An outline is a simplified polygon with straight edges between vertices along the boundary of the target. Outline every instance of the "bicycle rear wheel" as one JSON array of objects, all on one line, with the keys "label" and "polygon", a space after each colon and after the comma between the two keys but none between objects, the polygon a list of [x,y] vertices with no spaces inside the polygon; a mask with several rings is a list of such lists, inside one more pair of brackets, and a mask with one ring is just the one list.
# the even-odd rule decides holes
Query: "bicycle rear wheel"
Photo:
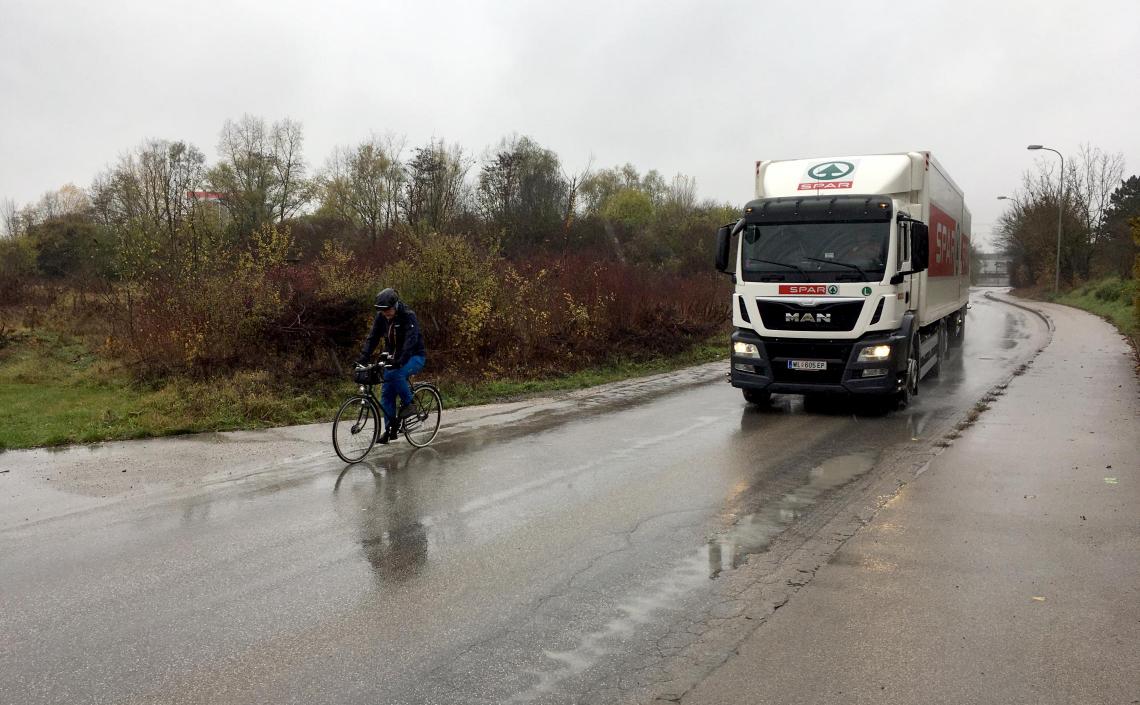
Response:
[{"label": "bicycle rear wheel", "polygon": [[412,391],[413,397],[410,405],[414,410],[413,414],[405,419],[403,423],[404,435],[411,444],[416,447],[423,447],[429,444],[435,437],[438,431],[441,419],[442,403],[441,395],[436,388],[428,384],[415,385]]},{"label": "bicycle rear wheel", "polygon": [[356,463],[363,459],[371,449],[382,430],[379,415],[370,400],[363,396],[354,396],[345,401],[338,411],[333,423],[333,442],[336,453],[346,463]]}]

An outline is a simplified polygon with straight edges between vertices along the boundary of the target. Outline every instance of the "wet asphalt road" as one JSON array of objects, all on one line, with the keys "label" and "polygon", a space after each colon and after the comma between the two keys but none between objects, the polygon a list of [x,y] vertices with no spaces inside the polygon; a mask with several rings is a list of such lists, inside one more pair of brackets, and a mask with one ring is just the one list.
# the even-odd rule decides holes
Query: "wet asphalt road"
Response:
[{"label": "wet asphalt road", "polygon": [[906,411],[874,416],[838,403],[804,409],[801,397],[776,397],[770,409],[749,408],[723,380],[724,363],[569,398],[450,413],[436,446],[414,452],[406,444],[374,450],[366,463],[346,468],[333,455],[326,426],[0,455],[0,703],[381,703],[614,702],[644,684],[702,623],[716,618],[717,585],[731,572],[756,568],[774,543],[790,535],[809,536],[882,466],[919,448],[930,449],[991,387],[1006,380],[1046,342],[1049,331],[1036,315],[974,294],[963,354]]}]

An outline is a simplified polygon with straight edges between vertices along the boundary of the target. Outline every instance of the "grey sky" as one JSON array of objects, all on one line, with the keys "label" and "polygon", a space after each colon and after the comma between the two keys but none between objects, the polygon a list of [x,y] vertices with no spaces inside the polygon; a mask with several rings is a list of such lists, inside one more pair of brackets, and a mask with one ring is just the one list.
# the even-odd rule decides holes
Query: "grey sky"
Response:
[{"label": "grey sky", "polygon": [[995,196],[1012,191],[1036,156],[1023,147],[1040,141],[1074,157],[1081,142],[1124,154],[1130,174],[1140,169],[1140,95],[1134,78],[1140,63],[1140,4],[1136,0],[940,2],[688,2],[579,0],[570,4],[531,1],[305,2],[106,0],[101,2],[0,0],[0,195],[25,203],[70,181],[83,186],[122,152],[149,137],[190,140],[212,157],[222,122],[249,113],[271,121],[290,116],[304,124],[309,168],[320,167],[334,146],[356,142],[372,132],[405,135],[411,148],[434,136],[459,143],[476,156],[511,132],[528,135],[557,152],[568,170],[624,164],[695,176],[701,196],[741,204],[751,196],[754,160],[931,149],[967,193],[977,239],[984,239],[1003,207]]}]

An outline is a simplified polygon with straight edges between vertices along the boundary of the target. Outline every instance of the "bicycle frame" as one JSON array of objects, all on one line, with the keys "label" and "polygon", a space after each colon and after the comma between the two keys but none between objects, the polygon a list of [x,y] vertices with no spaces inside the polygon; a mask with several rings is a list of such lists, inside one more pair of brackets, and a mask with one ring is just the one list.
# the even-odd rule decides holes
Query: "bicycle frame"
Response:
[{"label": "bicycle frame", "polygon": [[[385,430],[391,427],[393,420],[384,409],[379,400],[379,397],[374,390],[378,386],[382,391],[384,382],[374,385],[367,385],[363,384],[359,385],[359,395],[365,397],[369,402],[375,411],[378,418],[383,418]],[[357,423],[353,425],[354,432],[359,431],[359,425],[364,422],[363,407],[359,413]],[[431,386],[429,383],[415,383],[409,378],[409,387],[413,393],[422,385]],[[380,434],[381,430],[378,424],[375,433]],[[379,435],[375,436],[378,440]],[[385,371],[390,368],[386,367]]]},{"label": "bicycle frame", "polygon": [[[360,385],[359,392],[370,404],[377,418],[383,418],[385,431],[391,426],[392,420],[382,406],[377,395],[375,394],[373,385]],[[353,427],[353,432],[358,432],[365,419],[363,406],[358,413],[358,418],[356,423]],[[374,439],[378,440],[382,428],[378,424],[373,434],[377,434]]]}]

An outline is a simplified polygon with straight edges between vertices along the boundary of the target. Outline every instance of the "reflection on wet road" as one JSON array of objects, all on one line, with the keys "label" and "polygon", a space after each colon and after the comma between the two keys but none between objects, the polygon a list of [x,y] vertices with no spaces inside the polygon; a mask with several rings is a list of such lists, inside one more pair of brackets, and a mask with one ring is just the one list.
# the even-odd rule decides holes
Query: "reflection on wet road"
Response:
[{"label": "reflection on wet road", "polygon": [[[1023,311],[975,295],[963,355],[904,412],[875,416],[838,401],[805,411],[802,397],[775,397],[769,409],[750,407],[722,380],[649,395],[626,391],[506,413],[483,425],[445,434],[429,449],[384,448],[349,469],[336,462],[324,436],[293,444],[288,458],[273,459],[273,445],[262,443],[233,480],[216,472],[202,480],[113,502],[88,489],[83,463],[106,463],[98,451],[73,451],[69,472],[29,472],[24,467],[61,460],[42,453],[1,455],[14,471],[0,476],[3,580],[0,601],[0,701],[25,703],[188,702],[418,703],[575,702],[585,689],[621,680],[623,664],[664,652],[660,640],[671,624],[704,600],[711,586],[790,529],[804,531],[844,499],[845,487],[871,472],[883,455],[911,443],[929,443],[988,390],[1031,356],[1045,339],[1044,323]],[[28,503],[54,503],[52,512],[35,514]]]}]

